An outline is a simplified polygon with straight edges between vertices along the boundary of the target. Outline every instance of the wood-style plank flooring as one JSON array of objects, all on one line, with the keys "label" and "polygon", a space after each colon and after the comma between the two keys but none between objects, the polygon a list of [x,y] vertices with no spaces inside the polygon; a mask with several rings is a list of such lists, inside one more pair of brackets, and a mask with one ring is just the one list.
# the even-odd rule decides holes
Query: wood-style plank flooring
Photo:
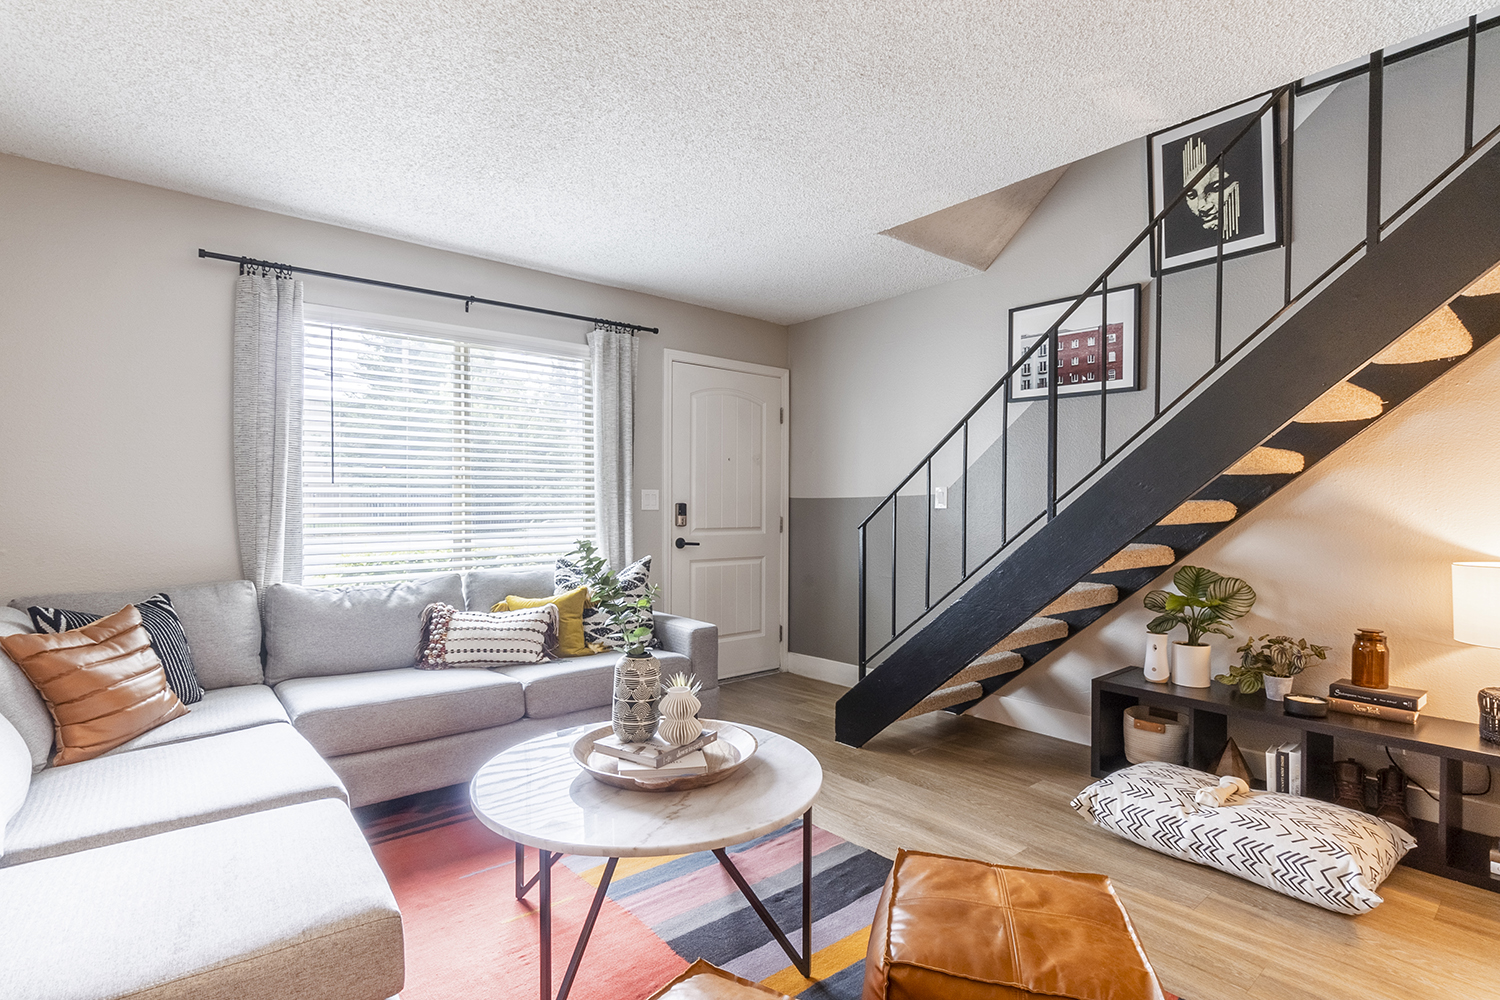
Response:
[{"label": "wood-style plank flooring", "polygon": [[903,846],[1035,868],[1101,872],[1111,877],[1166,988],[1190,1000],[1290,1000],[1294,998],[1357,998],[1373,1000],[1500,1000],[1500,895],[1401,867],[1384,885],[1385,904],[1359,918],[1334,914],[1210,869],[1160,855],[1090,826],[1069,807],[1069,800],[1090,781],[1088,748],[984,721],[940,712],[899,723],[860,750],[833,742],[833,705],[843,688],[798,676],[779,674],[724,685],[720,714],[793,737],[816,754],[824,770],[824,786],[813,816],[818,826],[889,857]]}]

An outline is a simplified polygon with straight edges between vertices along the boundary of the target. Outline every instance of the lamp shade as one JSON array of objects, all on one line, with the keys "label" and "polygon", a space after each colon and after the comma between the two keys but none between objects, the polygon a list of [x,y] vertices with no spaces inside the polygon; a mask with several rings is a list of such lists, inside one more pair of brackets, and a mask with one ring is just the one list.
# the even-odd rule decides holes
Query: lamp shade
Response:
[{"label": "lamp shade", "polygon": [[1469,644],[1500,648],[1500,562],[1464,562],[1452,564],[1453,584],[1453,632],[1455,640]]}]

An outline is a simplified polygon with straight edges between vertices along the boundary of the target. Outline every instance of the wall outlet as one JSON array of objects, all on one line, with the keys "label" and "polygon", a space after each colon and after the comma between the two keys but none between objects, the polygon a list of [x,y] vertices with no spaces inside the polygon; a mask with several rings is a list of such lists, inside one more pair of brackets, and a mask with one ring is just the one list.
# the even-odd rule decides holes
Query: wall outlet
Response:
[{"label": "wall outlet", "polygon": [[654,511],[660,509],[659,502],[659,490],[647,490],[643,489],[641,492],[641,510],[646,511]]},{"label": "wall outlet", "polygon": [[934,509],[942,510],[947,508],[947,487],[941,486],[935,486],[933,489],[933,501]]}]

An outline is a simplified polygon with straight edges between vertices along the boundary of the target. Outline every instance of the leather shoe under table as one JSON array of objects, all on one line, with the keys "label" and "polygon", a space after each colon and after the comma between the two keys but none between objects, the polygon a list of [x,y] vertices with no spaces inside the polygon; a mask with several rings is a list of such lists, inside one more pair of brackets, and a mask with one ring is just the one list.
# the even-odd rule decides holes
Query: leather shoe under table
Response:
[{"label": "leather shoe under table", "polygon": [[904,850],[899,851],[872,921],[863,1000],[1011,1000],[1032,996],[1063,997],[1078,1000],[1163,1000],[1159,983],[1108,878],[1103,875],[1031,870]]}]

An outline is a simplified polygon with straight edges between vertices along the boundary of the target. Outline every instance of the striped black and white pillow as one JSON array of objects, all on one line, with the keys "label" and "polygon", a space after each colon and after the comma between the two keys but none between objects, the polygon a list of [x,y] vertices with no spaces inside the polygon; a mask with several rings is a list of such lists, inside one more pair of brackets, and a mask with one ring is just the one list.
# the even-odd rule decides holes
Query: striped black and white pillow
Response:
[{"label": "striped black and white pillow", "polygon": [[[163,665],[168,685],[184,704],[194,704],[202,700],[204,692],[197,677],[191,651],[181,622],[167,593],[161,593],[135,604],[153,650]],[[80,628],[98,621],[102,616],[76,611],[33,606],[26,610],[38,632],[55,634]]]},{"label": "striped black and white pillow", "polygon": [[[621,629],[614,626],[604,611],[591,605],[583,612],[584,642],[595,652],[625,649]],[[647,555],[632,563],[617,574],[626,597],[637,599],[650,594],[651,555]],[[582,567],[565,555],[556,561],[554,573],[554,595],[560,595],[593,582],[585,577]],[[660,641],[654,637],[646,644],[651,648],[660,648]],[[647,624],[654,626],[654,617],[648,613]]]},{"label": "striped black and white pillow", "polygon": [[443,603],[427,605],[422,614],[423,638],[416,665],[419,669],[444,669],[454,667],[488,667],[540,662],[549,658],[556,646],[559,622],[557,606],[553,604],[497,613],[464,611]]}]

